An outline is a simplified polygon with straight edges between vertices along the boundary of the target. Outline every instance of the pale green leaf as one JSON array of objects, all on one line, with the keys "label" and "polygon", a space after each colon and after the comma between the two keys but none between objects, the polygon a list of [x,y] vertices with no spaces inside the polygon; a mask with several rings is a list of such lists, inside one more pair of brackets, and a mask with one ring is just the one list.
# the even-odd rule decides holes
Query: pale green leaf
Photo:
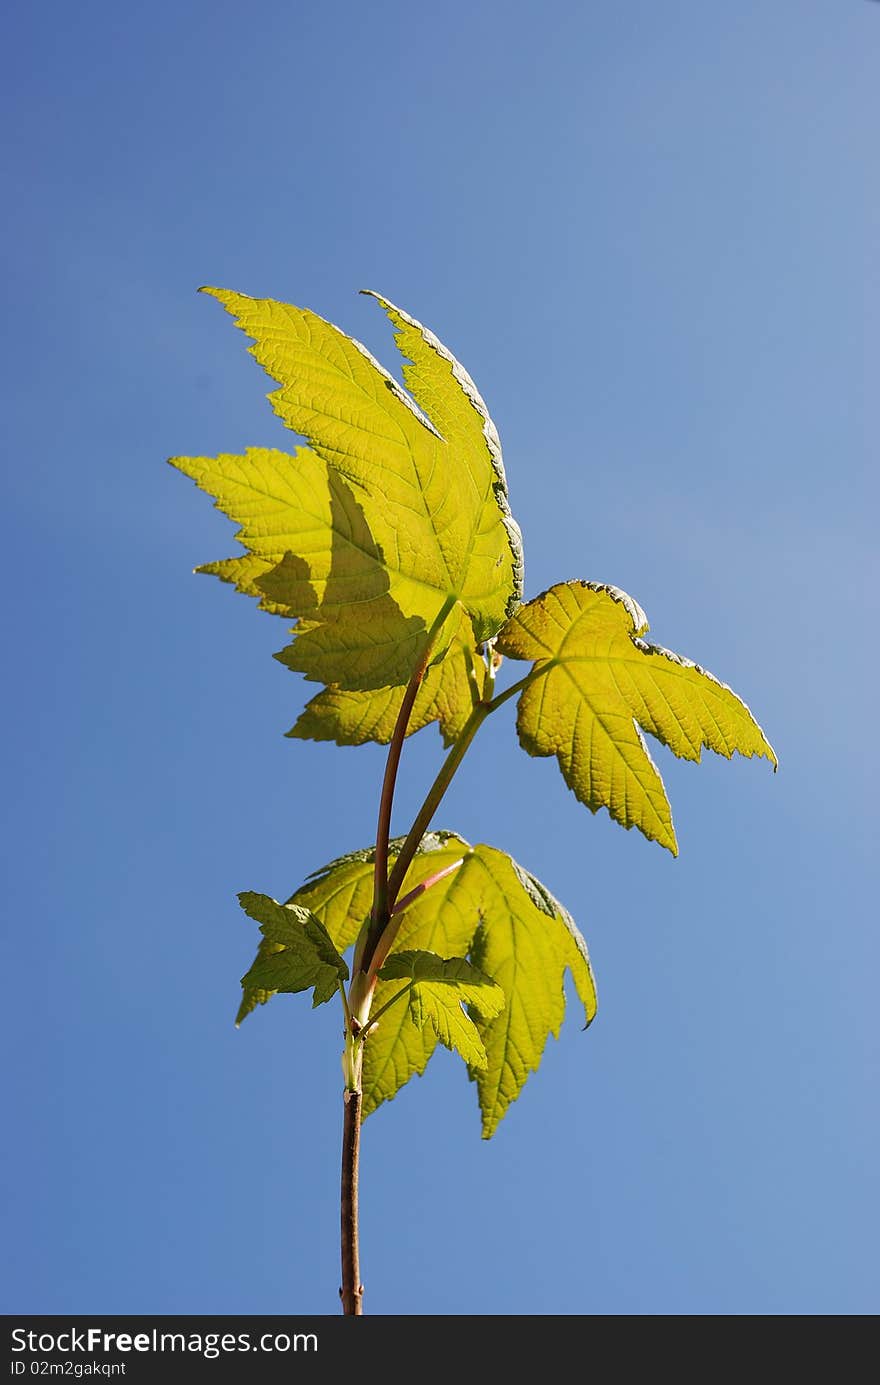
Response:
[{"label": "pale green leaf", "polygon": [[[313,873],[305,883],[293,894],[288,902],[310,910],[320,919],[337,949],[343,953],[356,939],[361,926],[368,914],[372,903],[374,848],[369,847],[341,856]],[[406,890],[462,856],[462,840],[455,834],[444,831],[434,831],[426,834],[408,875]],[[393,838],[389,844],[389,858],[393,862],[400,850],[405,838]]]},{"label": "pale green leaf", "polygon": [[746,704],[714,676],[692,662],[640,638],[649,626],[642,610],[624,593],[610,586],[584,582],[560,583],[519,609],[499,634],[496,647],[504,656],[533,660],[536,676],[520,694],[517,725],[521,743],[530,755],[556,755],[568,787],[594,812],[603,807],[626,828],[636,827],[676,855],[678,850],[669,804],[659,772],[650,756],[642,731],[653,734],[679,757],[699,761],[704,746],[730,758],[734,752],[767,758],[776,766],[776,756]]},{"label": "pale green leaf", "polygon": [[536,879],[516,864],[507,854],[487,846],[475,847],[474,876],[478,865],[483,877],[466,884],[483,898],[482,919],[469,954],[473,963],[499,983],[506,995],[506,1006],[499,1018],[477,1023],[487,1054],[487,1069],[472,1072],[478,1087],[484,1138],[490,1138],[511,1103],[517,1098],[528,1077],[539,1066],[548,1035],[558,1036],[566,1008],[562,981],[567,967],[571,973],[589,1025],[596,1014],[596,992],[586,944],[570,915]]},{"label": "pale green leaf", "polygon": [[[367,1115],[383,1101],[391,1098],[410,1077],[423,1072],[437,1042],[434,1029],[417,1029],[406,1006],[400,1004],[384,1014],[365,1045],[363,1110]],[[373,847],[343,856],[320,871],[293,896],[293,901],[309,908],[322,920],[340,952],[353,942],[370,910],[373,888]],[[461,915],[453,908],[440,913],[413,905],[404,915],[397,944],[440,954],[445,957],[466,953],[476,924],[470,912]],[[470,849],[457,835],[440,831],[427,834],[408,872],[404,893],[462,857]],[[378,980],[372,1011],[377,1012],[399,989],[399,984]],[[404,842],[403,838],[391,840],[389,851],[392,863]],[[429,899],[434,891],[430,891],[422,898]]]},{"label": "pale green leaf", "polygon": [[[433,332],[385,298],[371,290],[364,290],[382,305],[394,326],[397,345],[406,362],[403,367],[404,380],[411,396],[454,452],[463,457],[489,457],[494,476],[491,483],[507,529],[515,566],[514,587],[521,597],[523,571],[522,540],[520,530],[510,513],[500,441],[496,427],[471,376]],[[489,631],[476,626],[479,638],[490,638]]]},{"label": "pale green leaf", "polygon": [[309,678],[350,690],[376,689],[404,683],[424,652],[430,629],[438,626],[431,658],[438,659],[460,630],[461,611],[471,620],[475,642],[492,637],[521,597],[521,541],[506,502],[506,486],[495,429],[466,374],[432,336],[406,317],[407,329],[439,414],[453,432],[448,440],[361,345],[309,311],[276,302],[210,289],[255,342],[251,352],[282,387],[269,397],[283,420],[313,444],[292,455],[252,448],[243,457],[175,458],[172,462],[217,498],[218,507],[242,525],[238,535],[248,554],[204,568],[261,599],[267,610],[300,618],[295,641],[278,657]]},{"label": "pale green leaf", "polygon": [[[264,610],[298,620],[296,639],[276,656],[287,666],[313,680],[355,687],[378,687],[406,680],[424,650],[428,615],[434,619],[436,592],[427,593],[389,564],[375,542],[365,517],[362,497],[315,452],[299,447],[292,456],[273,449],[251,448],[243,456],[177,457],[171,462],[217,499],[216,506],[241,525],[236,536],[249,551],[242,556],[204,565],[198,570],[218,577],[258,600]],[[454,636],[461,619],[453,612],[438,636],[438,649]]]},{"label": "pale green leaf", "polygon": [[263,937],[255,961],[242,979],[243,997],[236,1023],[240,1023],[258,1004],[264,1003],[276,992],[294,993],[314,988],[314,1005],[325,1003],[337,992],[340,982],[348,979],[348,968],[320,920],[306,908],[296,905],[283,905],[268,896],[252,892],[243,892],[238,896],[241,906],[247,915],[259,923]]},{"label": "pale green leaf", "polygon": [[[405,910],[386,968],[400,952],[427,951],[444,958],[466,957],[505,991],[506,1009],[496,1018],[473,1016],[487,1054],[488,1068],[477,1076],[485,1137],[491,1135],[508,1106],[519,1093],[529,1073],[538,1067],[549,1032],[557,1034],[565,1011],[563,976],[570,969],[589,1024],[596,1012],[595,988],[585,942],[568,914],[544,886],[504,853],[484,845],[473,847],[454,833],[428,833],[408,872],[401,895],[460,861],[458,868],[434,883]],[[416,1027],[408,1007],[400,1003],[383,1014],[366,1041],[364,1057],[364,1113],[393,1097],[414,1074],[422,1074],[437,1041],[433,1029]],[[372,900],[373,850],[368,848],[332,862],[292,897],[319,916],[340,951],[354,941]],[[373,1002],[374,1014],[398,992],[401,983],[384,979],[384,968]],[[393,863],[403,839],[391,843],[390,858]]]},{"label": "pale green leaf", "polygon": [[[387,744],[391,739],[405,690],[404,684],[370,691],[350,691],[331,686],[312,698],[287,736],[296,738],[333,741],[341,745],[356,745],[369,741]],[[476,674],[475,647],[470,622],[462,615],[458,634],[440,662],[429,668],[419,689],[407,727],[407,736],[436,721],[445,745],[450,745],[460,736],[473,706],[472,688]]]},{"label": "pale green leaf", "polygon": [[429,1023],[442,1044],[458,1053],[471,1067],[486,1067],[486,1054],[476,1026],[462,1008],[463,1003],[469,1005],[485,1019],[491,1019],[500,1014],[504,1006],[504,993],[491,979],[460,957],[444,959],[433,953],[422,951],[398,951],[391,954],[379,974],[384,981],[409,981],[409,1013],[419,1031]]}]

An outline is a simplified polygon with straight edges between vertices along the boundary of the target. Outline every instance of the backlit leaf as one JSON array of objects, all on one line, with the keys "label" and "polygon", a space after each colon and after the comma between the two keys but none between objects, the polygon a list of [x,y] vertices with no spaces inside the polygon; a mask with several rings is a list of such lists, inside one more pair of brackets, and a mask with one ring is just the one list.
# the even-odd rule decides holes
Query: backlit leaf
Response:
[{"label": "backlit leaf", "polygon": [[238,900],[247,915],[259,923],[263,937],[255,961],[242,980],[243,996],[236,1023],[240,1024],[256,1005],[264,1003],[276,992],[295,993],[314,987],[313,1005],[324,1003],[337,993],[340,982],[348,979],[348,968],[320,920],[306,908],[296,905],[283,905],[268,896],[252,892],[242,892]]},{"label": "backlit leaf", "polygon": [[[413,1023],[408,1007],[401,1004],[386,1012],[368,1038],[364,1053],[364,1114],[369,1114],[383,1101],[391,1098],[415,1074],[422,1074],[436,1045],[436,1033],[430,1028],[420,1029]],[[292,896],[294,901],[314,910],[340,950],[353,943],[372,904],[374,849],[368,848],[341,858],[321,871]],[[465,955],[473,935],[474,921],[472,912],[459,913],[455,908],[439,911],[418,906],[435,894],[433,889],[405,913],[396,945],[433,952],[443,957]],[[463,857],[470,848],[461,838],[445,831],[427,834],[408,871],[403,893]],[[378,980],[372,1009],[376,1012],[399,991],[399,984]],[[404,842],[402,838],[390,842],[390,861],[394,860]],[[442,891],[443,881],[435,888]]]},{"label": "backlit leaf", "polygon": [[282,420],[312,443],[291,456],[268,449],[251,449],[242,456],[175,458],[172,462],[218,499],[217,506],[241,525],[238,536],[248,553],[204,568],[260,600],[267,610],[299,619],[295,641],[278,657],[313,680],[351,690],[378,689],[405,683],[425,649],[430,629],[437,627],[431,658],[437,659],[460,632],[462,611],[470,619],[475,643],[493,636],[521,596],[521,539],[509,511],[497,434],[469,377],[430,332],[382,300],[416,360],[412,383],[450,433],[449,439],[362,346],[310,311],[210,288],[253,341],[252,353],[281,387],[269,396]]},{"label": "backlit leaf", "polygon": [[593,813],[603,806],[625,828],[635,827],[677,855],[678,849],[669,805],[661,777],[649,754],[642,731],[653,734],[679,757],[699,762],[704,745],[729,759],[733,753],[766,757],[776,766],[776,756],[747,706],[724,684],[693,662],[640,638],[649,627],[641,608],[620,590],[593,582],[560,583],[519,609],[498,636],[497,650],[512,658],[533,660],[537,676],[520,694],[517,724],[520,742],[531,756],[556,755],[566,783]]},{"label": "backlit leaf", "polygon": [[[387,744],[391,739],[405,689],[402,684],[392,687],[366,691],[350,691],[334,687],[327,688],[311,699],[287,736],[294,738],[333,741],[341,745],[356,745],[369,741]],[[442,660],[429,668],[419,689],[407,728],[407,736],[436,721],[445,745],[450,745],[461,734],[474,702],[471,694],[476,668],[474,641],[469,621],[462,615],[458,634]]]},{"label": "backlit leaf", "polygon": [[[511,1102],[516,1099],[529,1073],[538,1068],[549,1033],[558,1034],[565,1010],[563,979],[567,967],[571,972],[589,1024],[596,1012],[596,995],[586,945],[568,913],[538,881],[504,853],[486,845],[471,846],[455,833],[428,833],[407,874],[401,895],[460,860],[460,867],[430,887],[403,912],[400,929],[386,966],[400,952],[427,951],[444,958],[466,957],[503,989],[506,1005],[498,1017],[472,1016],[488,1057],[485,1071],[474,1068],[482,1114],[484,1137],[491,1135]],[[407,1006],[401,1003],[384,1014],[366,1040],[364,1055],[364,1114],[396,1094],[414,1073],[422,1074],[437,1041],[433,1030],[416,1027]],[[371,905],[373,851],[367,848],[332,863],[292,896],[319,916],[339,951],[353,942]],[[386,981],[384,967],[373,1004],[374,1014],[400,989],[399,982]],[[390,857],[393,861],[403,842],[391,842]]]},{"label": "backlit leaf", "polygon": [[500,1014],[504,1006],[504,993],[492,980],[462,958],[443,959],[433,953],[421,951],[399,951],[391,954],[379,974],[384,981],[409,981],[409,1014],[419,1031],[429,1024],[444,1047],[455,1050],[472,1067],[485,1068],[487,1061],[485,1051],[475,1024],[462,1008],[463,1003],[469,1005],[487,1020]]}]

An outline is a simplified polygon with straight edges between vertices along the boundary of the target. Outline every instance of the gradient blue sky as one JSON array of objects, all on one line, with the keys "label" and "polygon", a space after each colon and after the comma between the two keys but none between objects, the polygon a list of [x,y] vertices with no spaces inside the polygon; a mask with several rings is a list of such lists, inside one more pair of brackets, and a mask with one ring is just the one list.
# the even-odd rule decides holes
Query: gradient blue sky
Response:
[{"label": "gradient blue sky", "polygon": [[[217,305],[194,293],[205,282],[310,305],[395,363],[388,324],[358,287],[376,287],[432,326],[474,374],[500,428],[514,509],[525,531],[528,594],[569,576],[616,582],[646,606],[655,638],[708,666],[749,700],[780,754],[780,774],[754,762],[680,764],[658,746],[680,837],[680,860],[576,804],[551,761],[529,761],[517,748],[511,713],[485,729],[438,822],[511,851],[566,901],[589,939],[600,988],[600,1017],[585,1036],[573,1016],[491,1143],[481,1143],[473,1089],[446,1053],[364,1128],[363,1248],[368,1310],[376,1313],[847,1314],[877,1311],[877,1200],[876,529],[879,6],[863,0],[631,0],[627,3],[234,3],[55,3],[7,12],[4,415],[8,431],[4,699],[8,1129],[1,1153],[10,1197],[2,1305],[6,1312],[336,1312],[340,1076],[337,1014],[283,996],[236,1032],[231,1022],[256,933],[234,902],[240,888],[285,895],[326,859],[371,840],[382,753],[283,741],[307,691],[272,659],[284,628],[191,567],[233,551],[230,527],[163,458],[290,441],[262,398],[268,385]],[[411,741],[399,801],[401,827],[440,759],[432,729]]]}]

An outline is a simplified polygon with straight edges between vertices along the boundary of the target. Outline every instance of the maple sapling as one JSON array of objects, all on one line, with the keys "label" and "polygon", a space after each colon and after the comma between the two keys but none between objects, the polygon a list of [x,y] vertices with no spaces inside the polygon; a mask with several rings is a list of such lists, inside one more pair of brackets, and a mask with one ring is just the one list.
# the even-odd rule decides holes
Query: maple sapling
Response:
[{"label": "maple sapling", "polygon": [[[306,309],[208,288],[253,341],[251,352],[280,387],[268,396],[278,416],[308,443],[289,453],[254,447],[242,454],[171,459],[237,524],[241,554],[200,567],[257,600],[261,609],[295,624],[278,660],[320,686],[287,735],[348,745],[377,742],[388,746],[375,841],[314,872],[284,903],[250,891],[238,899],[263,936],[246,976],[237,1022],[279,993],[312,990],[314,1006],[339,997],[344,1018],[344,1101],[341,1218],[343,1312],[363,1313],[358,1237],[358,1168],[361,1121],[425,1068],[438,1042],[461,1055],[476,1086],[485,1139],[491,1136],[564,1019],[564,975],[570,972],[588,1025],[596,1013],[596,992],[586,944],[569,913],[538,880],[503,851],[431,826],[442,798],[484,721],[516,697],[519,743],[532,756],[554,756],[578,800],[678,854],[670,807],[643,733],[651,734],[679,756],[698,762],[703,749],[777,759],[749,709],[729,688],[697,665],[645,640],[649,622],[636,602],[615,587],[590,581],[566,581],[523,603],[521,533],[511,514],[497,431],[470,376],[431,332],[378,294],[404,358],[405,390],[359,343]],[[390,837],[395,787],[405,739],[436,722],[448,753],[407,834]],[[495,677],[512,662],[529,667],[500,691]]]}]

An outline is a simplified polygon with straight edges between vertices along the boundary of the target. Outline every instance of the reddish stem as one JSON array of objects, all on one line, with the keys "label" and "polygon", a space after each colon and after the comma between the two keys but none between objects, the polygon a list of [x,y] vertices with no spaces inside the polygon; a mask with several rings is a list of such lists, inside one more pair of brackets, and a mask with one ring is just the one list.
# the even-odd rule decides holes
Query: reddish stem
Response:
[{"label": "reddish stem", "polygon": [[404,897],[396,901],[390,911],[393,916],[404,910],[423,894],[444,878],[459,868],[464,863],[464,856],[433,874],[416,886]]}]

